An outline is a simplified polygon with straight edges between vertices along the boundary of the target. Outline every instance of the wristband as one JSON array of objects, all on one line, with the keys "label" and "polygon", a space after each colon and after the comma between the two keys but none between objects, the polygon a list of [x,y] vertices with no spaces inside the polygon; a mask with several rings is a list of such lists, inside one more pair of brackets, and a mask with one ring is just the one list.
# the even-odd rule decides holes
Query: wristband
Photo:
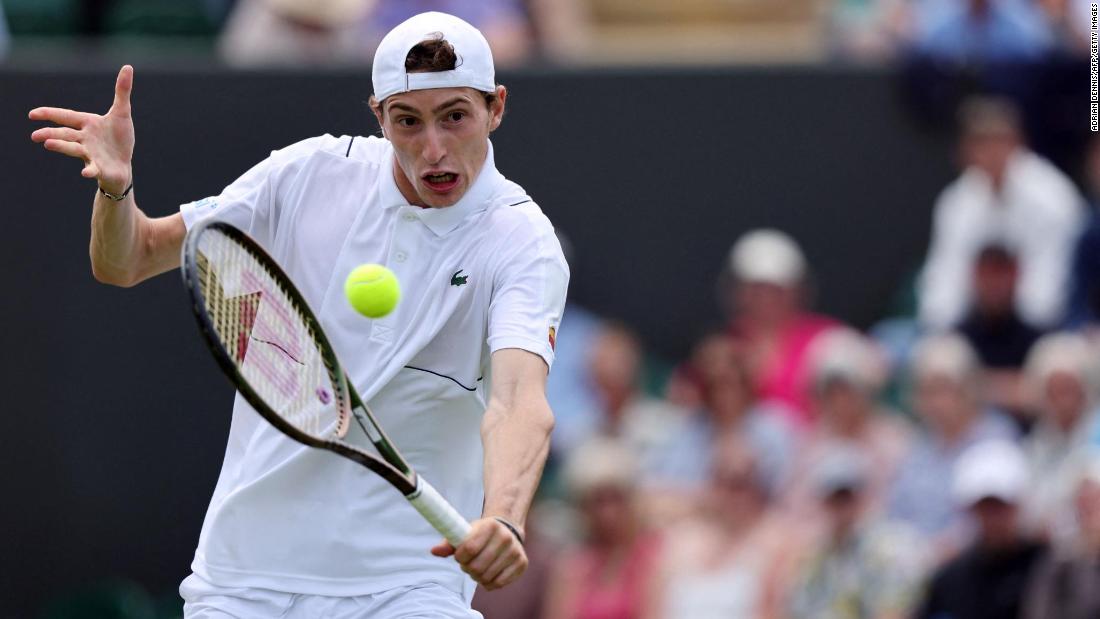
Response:
[{"label": "wristband", "polygon": [[133,188],[134,184],[132,179],[130,184],[122,193],[117,195],[107,192],[99,185],[98,190],[102,195],[114,201],[119,202],[125,199],[129,194]]},{"label": "wristband", "polygon": [[523,536],[515,525],[509,521],[501,517],[494,517],[494,519],[504,525],[517,539],[520,542],[521,546],[526,544],[525,543]]}]

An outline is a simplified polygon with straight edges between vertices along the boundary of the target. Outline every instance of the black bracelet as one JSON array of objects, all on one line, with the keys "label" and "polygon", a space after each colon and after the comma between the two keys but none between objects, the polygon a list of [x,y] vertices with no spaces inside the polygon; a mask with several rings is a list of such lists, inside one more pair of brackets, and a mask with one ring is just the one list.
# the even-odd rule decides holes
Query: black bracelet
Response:
[{"label": "black bracelet", "polygon": [[502,524],[511,531],[511,532],[517,539],[521,545],[525,545],[525,542],[523,536],[515,525],[509,521],[501,517],[494,517],[494,519]]},{"label": "black bracelet", "polygon": [[101,194],[110,199],[117,202],[124,200],[129,194],[134,186],[133,179],[127,188],[122,193],[117,195],[107,192],[100,186],[98,189]]}]

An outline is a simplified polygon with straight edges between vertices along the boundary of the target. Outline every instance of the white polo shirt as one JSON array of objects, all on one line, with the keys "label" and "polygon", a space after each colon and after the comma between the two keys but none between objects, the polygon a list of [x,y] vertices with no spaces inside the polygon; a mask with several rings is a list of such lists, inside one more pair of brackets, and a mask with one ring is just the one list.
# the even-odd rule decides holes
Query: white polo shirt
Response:
[{"label": "white polo shirt", "polygon": [[[180,207],[187,227],[208,216],[229,222],[251,234],[285,269],[316,313],[355,386],[407,460],[470,520],[480,517],[483,497],[480,421],[487,402],[490,353],[503,348],[522,348],[553,364],[553,341],[563,310],[569,271],[549,221],[522,188],[504,178],[495,168],[492,147],[478,177],[458,204],[433,210],[409,205],[393,181],[393,148],[386,139],[324,135],[278,150],[217,195]],[[205,519],[192,569],[202,578],[222,586],[243,586],[319,595],[362,595],[425,582],[436,582],[470,598],[474,585],[453,560],[434,557],[427,550],[442,539],[390,485],[359,465],[324,451],[299,445],[268,424],[237,395],[223,467]],[[356,265],[371,262],[385,264],[397,274],[403,295],[394,313],[371,321],[354,312],[343,295],[343,280]]]}]

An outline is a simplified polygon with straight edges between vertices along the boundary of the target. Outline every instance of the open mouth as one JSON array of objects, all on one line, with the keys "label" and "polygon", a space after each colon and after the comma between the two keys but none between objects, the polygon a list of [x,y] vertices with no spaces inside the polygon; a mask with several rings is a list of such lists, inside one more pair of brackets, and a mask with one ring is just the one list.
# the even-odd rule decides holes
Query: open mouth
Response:
[{"label": "open mouth", "polygon": [[453,188],[457,183],[458,175],[453,173],[440,173],[438,174],[427,174],[422,177],[425,183],[432,189],[436,191],[447,191]]}]

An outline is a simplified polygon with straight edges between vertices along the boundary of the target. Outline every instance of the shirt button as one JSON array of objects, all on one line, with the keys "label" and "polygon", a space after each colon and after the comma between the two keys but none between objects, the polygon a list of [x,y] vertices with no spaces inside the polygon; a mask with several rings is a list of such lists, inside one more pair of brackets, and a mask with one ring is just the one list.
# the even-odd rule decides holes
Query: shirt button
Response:
[{"label": "shirt button", "polygon": [[397,262],[404,262],[407,258],[407,254],[404,252],[400,251],[396,253],[394,257]]}]

